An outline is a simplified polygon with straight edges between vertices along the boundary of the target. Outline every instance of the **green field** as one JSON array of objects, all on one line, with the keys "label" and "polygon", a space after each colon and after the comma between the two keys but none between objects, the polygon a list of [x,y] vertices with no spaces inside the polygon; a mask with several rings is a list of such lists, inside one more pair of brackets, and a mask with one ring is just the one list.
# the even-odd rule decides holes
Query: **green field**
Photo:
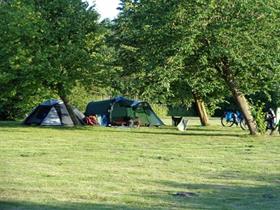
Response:
[{"label": "green field", "polygon": [[1,122],[0,130],[0,209],[11,209],[15,210],[32,209],[179,209],[280,209],[280,136],[264,137],[251,137],[239,128],[223,128],[218,124],[205,128],[192,123],[186,132],[180,132],[171,127],[159,128],[142,128],[136,129],[91,127],[73,128],[52,128],[24,127],[15,123],[7,123]]}]

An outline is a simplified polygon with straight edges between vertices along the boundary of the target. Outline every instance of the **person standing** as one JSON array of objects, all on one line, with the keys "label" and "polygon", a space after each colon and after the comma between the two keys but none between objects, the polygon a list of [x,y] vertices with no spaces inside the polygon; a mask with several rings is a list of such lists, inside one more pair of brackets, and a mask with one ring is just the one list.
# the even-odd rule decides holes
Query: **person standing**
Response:
[{"label": "person standing", "polygon": [[266,116],[267,125],[267,129],[273,129],[275,125],[276,116],[274,110],[271,108],[270,108],[267,113]]}]

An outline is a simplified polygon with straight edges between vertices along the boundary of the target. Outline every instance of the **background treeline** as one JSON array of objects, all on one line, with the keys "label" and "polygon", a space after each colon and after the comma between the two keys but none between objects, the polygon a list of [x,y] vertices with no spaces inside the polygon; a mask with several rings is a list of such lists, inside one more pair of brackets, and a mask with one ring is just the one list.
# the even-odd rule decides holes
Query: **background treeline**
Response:
[{"label": "background treeline", "polygon": [[190,107],[194,105],[203,125],[208,125],[208,115],[214,113],[217,108],[223,109],[231,106],[228,102],[235,105],[244,115],[252,135],[257,132],[252,113],[252,106],[275,107],[279,106],[280,72],[280,42],[279,38],[280,18],[280,3],[276,0],[260,1],[256,0],[242,1],[194,0],[190,1],[160,0],[121,0],[120,13],[117,19],[99,21],[99,16],[94,7],[89,8],[87,3],[77,0],[1,0],[0,5],[0,120],[21,118],[36,104],[49,97],[61,98],[69,108],[69,102],[83,110],[88,101],[105,96],[123,95],[144,100],[163,106],[179,106]]}]

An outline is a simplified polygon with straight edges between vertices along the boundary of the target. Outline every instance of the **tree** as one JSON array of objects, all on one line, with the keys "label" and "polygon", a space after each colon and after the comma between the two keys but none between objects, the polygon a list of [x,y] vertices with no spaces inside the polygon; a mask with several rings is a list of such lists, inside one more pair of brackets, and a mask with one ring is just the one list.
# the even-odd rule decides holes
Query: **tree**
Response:
[{"label": "tree", "polygon": [[42,21],[38,19],[33,7],[20,1],[7,1],[4,3],[0,3],[0,29],[1,33],[0,40],[0,118],[3,120],[10,120],[21,117],[29,111],[40,99],[40,98],[50,94],[49,92],[43,89],[37,76],[34,72],[37,72],[38,68],[38,62],[36,55],[37,50],[42,37],[40,33]]},{"label": "tree", "polygon": [[71,90],[78,82],[87,83],[93,79],[95,74],[98,70],[98,64],[101,60],[97,50],[102,41],[100,35],[97,21],[98,19],[98,15],[95,10],[79,0],[64,0],[40,1],[34,0],[35,10],[40,13],[40,17],[44,22],[43,32],[44,39],[42,40],[40,49],[37,49],[42,53],[41,62],[43,69],[41,69],[40,76],[43,81],[44,86],[52,89],[58,94],[65,104],[74,123],[75,124],[79,124],[69,104],[68,94],[70,94]]},{"label": "tree", "polygon": [[[56,94],[62,99],[65,104],[74,123],[79,124],[69,104],[69,100],[68,96],[75,85],[80,84],[87,85],[96,79],[95,76],[100,74],[103,69],[102,62],[104,39],[104,32],[100,29],[98,21],[98,15],[93,7],[88,8],[88,4],[78,0],[33,0],[29,1],[21,0],[12,0],[7,6],[7,10],[16,12],[21,11],[21,7],[29,9],[24,13],[23,17],[30,17],[22,25],[30,26],[31,34],[23,33],[19,30],[9,31],[5,37],[13,36],[14,40],[18,40],[19,49],[24,49],[21,51],[12,49],[16,45],[10,39],[5,52],[11,52],[8,57],[13,57],[18,58],[20,54],[23,60],[18,60],[17,64],[23,71],[23,78],[33,82],[35,88],[42,87]],[[11,25],[19,25],[21,22],[20,17],[14,16],[16,18],[11,21]],[[38,23],[33,26],[33,22]],[[31,90],[31,87],[25,89]],[[8,45],[12,46],[9,49]],[[26,28],[23,32],[28,30]],[[9,67],[10,61],[7,65]]]},{"label": "tree", "polygon": [[[130,57],[137,58],[137,62],[141,61],[141,68],[161,79],[168,84],[177,80],[179,75],[183,75],[196,81],[201,80],[206,83],[201,84],[202,95],[212,90],[216,93],[220,91],[217,87],[227,87],[235,99],[247,122],[251,134],[256,134],[257,130],[245,95],[261,90],[265,90],[274,80],[275,75],[279,73],[279,41],[278,37],[279,19],[279,2],[275,0],[270,0],[265,3],[256,0],[244,1],[211,0],[205,1],[195,0],[178,2],[174,0],[144,1],[123,1],[123,9],[120,26],[125,33],[132,28],[132,32],[127,36],[122,33],[126,44],[124,48],[131,51]],[[188,80],[190,86],[194,88],[192,80]],[[192,78],[194,73],[198,76]]]},{"label": "tree", "polygon": [[[173,19],[177,11],[177,3],[173,1],[124,1],[122,3],[121,13],[116,22],[115,30],[116,48],[119,54],[120,65],[124,68],[120,80],[123,78],[130,81],[130,85],[124,85],[122,91],[129,91],[135,93],[143,98],[160,101],[161,103],[176,104],[191,104],[192,100],[196,102],[198,112],[202,125],[208,125],[208,116],[206,110],[204,101],[211,95],[213,100],[211,102],[213,105],[214,97],[218,103],[221,99],[222,94],[217,94],[216,99],[213,94],[218,87],[221,93],[225,92],[223,86],[219,80],[214,77],[208,79],[203,72],[203,78],[198,75],[202,73],[196,69],[203,67],[197,65],[196,61],[201,58],[197,56],[193,56],[189,59],[193,62],[191,65],[185,65],[178,55],[178,49],[181,49],[180,43],[184,38],[183,27],[176,28]],[[124,87],[129,87],[128,90]]]},{"label": "tree", "polygon": [[[216,71],[217,75],[223,78],[241,110],[248,124],[251,134],[256,134],[257,130],[245,94],[249,94],[265,88],[273,81],[273,76],[278,70],[279,60],[274,56],[280,53],[276,46],[278,42],[276,36],[279,25],[278,17],[279,15],[279,3],[276,1],[270,1],[265,4],[254,0],[250,1],[240,1],[236,2],[220,1],[209,1],[204,3],[200,3],[196,1],[192,4],[185,3],[181,6],[187,6],[188,10],[184,14],[190,14],[193,9],[201,12],[192,17],[194,20],[191,29],[187,29],[186,33],[191,34],[193,38],[194,48],[193,52],[200,55],[200,57],[204,57],[208,66]],[[205,49],[198,52],[197,47]],[[186,21],[190,16],[186,15]]]}]

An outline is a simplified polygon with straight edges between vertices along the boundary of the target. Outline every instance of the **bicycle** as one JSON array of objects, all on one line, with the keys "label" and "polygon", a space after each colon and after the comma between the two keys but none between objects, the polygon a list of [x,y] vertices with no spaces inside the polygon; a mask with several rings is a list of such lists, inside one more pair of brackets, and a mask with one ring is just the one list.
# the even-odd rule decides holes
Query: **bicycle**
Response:
[{"label": "bicycle", "polygon": [[266,131],[269,131],[269,134],[272,135],[273,135],[276,130],[277,133],[277,129],[279,134],[280,134],[280,120],[273,125],[274,126],[269,125],[269,123],[267,123]]},{"label": "bicycle", "polygon": [[[222,117],[221,118],[221,124],[225,127],[232,127],[234,124],[238,126],[239,125],[243,130],[247,130],[248,128],[248,126],[245,120],[245,119],[241,113],[237,111],[238,112],[229,111],[225,111]],[[272,125],[271,124],[267,119],[266,132],[266,134],[272,135],[276,132],[278,132],[280,135],[280,120]]]},{"label": "bicycle", "polygon": [[[277,123],[273,123],[271,124],[266,118],[266,127],[265,132],[266,130],[265,134],[272,135],[273,135],[275,131],[278,131],[279,135],[280,133],[280,119]],[[248,128],[247,124],[244,119],[243,125],[247,130]],[[258,129],[258,124],[257,127],[258,131],[260,131],[259,127]]]},{"label": "bicycle", "polygon": [[222,126],[227,127],[232,127],[234,124],[238,126],[238,125],[244,130],[248,129],[248,127],[244,118],[241,112],[237,111],[238,112],[227,111],[226,110],[221,118],[221,122]]}]

